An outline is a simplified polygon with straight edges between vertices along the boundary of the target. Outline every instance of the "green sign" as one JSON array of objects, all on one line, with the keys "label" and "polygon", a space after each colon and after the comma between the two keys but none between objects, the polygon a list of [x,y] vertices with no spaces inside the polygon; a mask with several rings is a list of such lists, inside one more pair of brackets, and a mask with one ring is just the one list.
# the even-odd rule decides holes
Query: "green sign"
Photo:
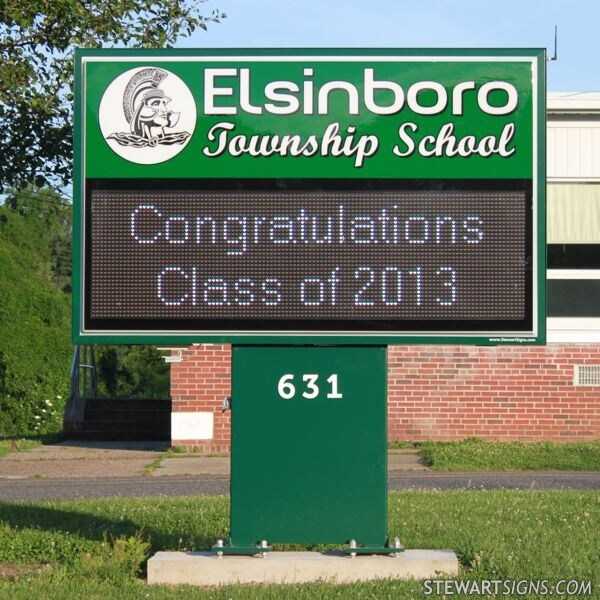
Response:
[{"label": "green sign", "polygon": [[113,342],[361,343],[452,342],[484,344],[545,342],[545,166],[544,52],[540,50],[287,50],[111,50],[79,51],[77,57],[74,326],[74,341]]}]

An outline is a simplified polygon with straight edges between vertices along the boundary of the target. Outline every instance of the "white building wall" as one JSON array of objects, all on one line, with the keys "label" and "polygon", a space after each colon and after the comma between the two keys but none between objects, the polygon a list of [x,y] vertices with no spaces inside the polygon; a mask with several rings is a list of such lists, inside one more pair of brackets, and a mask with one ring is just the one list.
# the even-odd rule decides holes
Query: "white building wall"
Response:
[{"label": "white building wall", "polygon": [[549,181],[600,181],[600,121],[587,121],[555,120],[548,120],[547,133],[547,174]]},{"label": "white building wall", "polygon": [[[549,93],[547,100],[548,117],[547,124],[547,178],[550,185],[566,182],[573,183],[600,183],[600,93]],[[548,342],[593,343],[600,343],[600,318],[554,318],[547,319]],[[548,270],[548,279],[572,278],[577,279],[598,279],[600,274],[598,270],[585,270],[567,271],[566,270]]]}]

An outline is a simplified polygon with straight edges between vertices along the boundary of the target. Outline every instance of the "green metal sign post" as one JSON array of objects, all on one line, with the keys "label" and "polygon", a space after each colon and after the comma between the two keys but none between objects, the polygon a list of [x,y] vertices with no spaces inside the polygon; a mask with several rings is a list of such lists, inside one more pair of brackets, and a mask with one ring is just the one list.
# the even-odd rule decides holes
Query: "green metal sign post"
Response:
[{"label": "green metal sign post", "polygon": [[372,551],[387,552],[387,509],[386,378],[387,364],[385,347],[307,347],[233,346],[231,497],[231,536],[229,545],[235,552],[245,548],[253,554],[262,541],[310,544],[347,544],[354,539],[358,548],[368,548]]},{"label": "green metal sign post", "polygon": [[242,50],[81,50],[76,55],[73,334],[75,343],[233,343],[231,538],[218,552],[253,552],[271,542],[353,543],[353,551],[386,551],[386,345],[391,344],[544,344],[545,338],[545,61],[544,50],[256,49]]}]

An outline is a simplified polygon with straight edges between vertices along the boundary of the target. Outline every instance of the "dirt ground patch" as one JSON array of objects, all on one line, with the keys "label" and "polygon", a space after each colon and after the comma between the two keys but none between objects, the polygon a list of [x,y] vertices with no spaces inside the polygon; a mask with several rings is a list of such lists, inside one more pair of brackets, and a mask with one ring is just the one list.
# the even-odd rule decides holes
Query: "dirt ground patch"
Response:
[{"label": "dirt ground patch", "polygon": [[39,564],[28,564],[24,565],[20,564],[12,564],[0,563],[0,579],[3,579],[11,581],[28,576],[34,575],[47,568],[47,565]]}]

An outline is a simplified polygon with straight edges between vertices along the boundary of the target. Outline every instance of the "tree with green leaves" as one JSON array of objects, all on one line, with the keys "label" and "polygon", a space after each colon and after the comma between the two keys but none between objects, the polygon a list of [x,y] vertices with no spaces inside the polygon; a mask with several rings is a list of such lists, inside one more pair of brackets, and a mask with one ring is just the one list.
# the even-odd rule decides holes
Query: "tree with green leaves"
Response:
[{"label": "tree with green leaves", "polygon": [[0,193],[32,184],[61,186],[70,182],[72,170],[72,136],[73,52],[76,47],[171,47],[176,40],[225,17],[220,11],[214,10],[207,15],[201,13],[203,0],[67,0],[0,0],[0,141],[3,151],[0,155]]},{"label": "tree with green leaves", "polygon": [[120,398],[168,398],[170,394],[169,365],[165,363],[161,354],[155,347],[143,345],[127,346],[96,346],[96,362],[98,381],[98,393],[99,397]]},{"label": "tree with green leaves", "polygon": [[[57,431],[61,428],[64,403],[69,391],[69,370],[72,353],[70,334],[70,297],[68,293],[70,263],[68,253],[70,248],[71,206],[52,190],[38,190],[30,187],[8,196],[0,210],[0,436]],[[59,247],[60,261],[54,254]]]}]

